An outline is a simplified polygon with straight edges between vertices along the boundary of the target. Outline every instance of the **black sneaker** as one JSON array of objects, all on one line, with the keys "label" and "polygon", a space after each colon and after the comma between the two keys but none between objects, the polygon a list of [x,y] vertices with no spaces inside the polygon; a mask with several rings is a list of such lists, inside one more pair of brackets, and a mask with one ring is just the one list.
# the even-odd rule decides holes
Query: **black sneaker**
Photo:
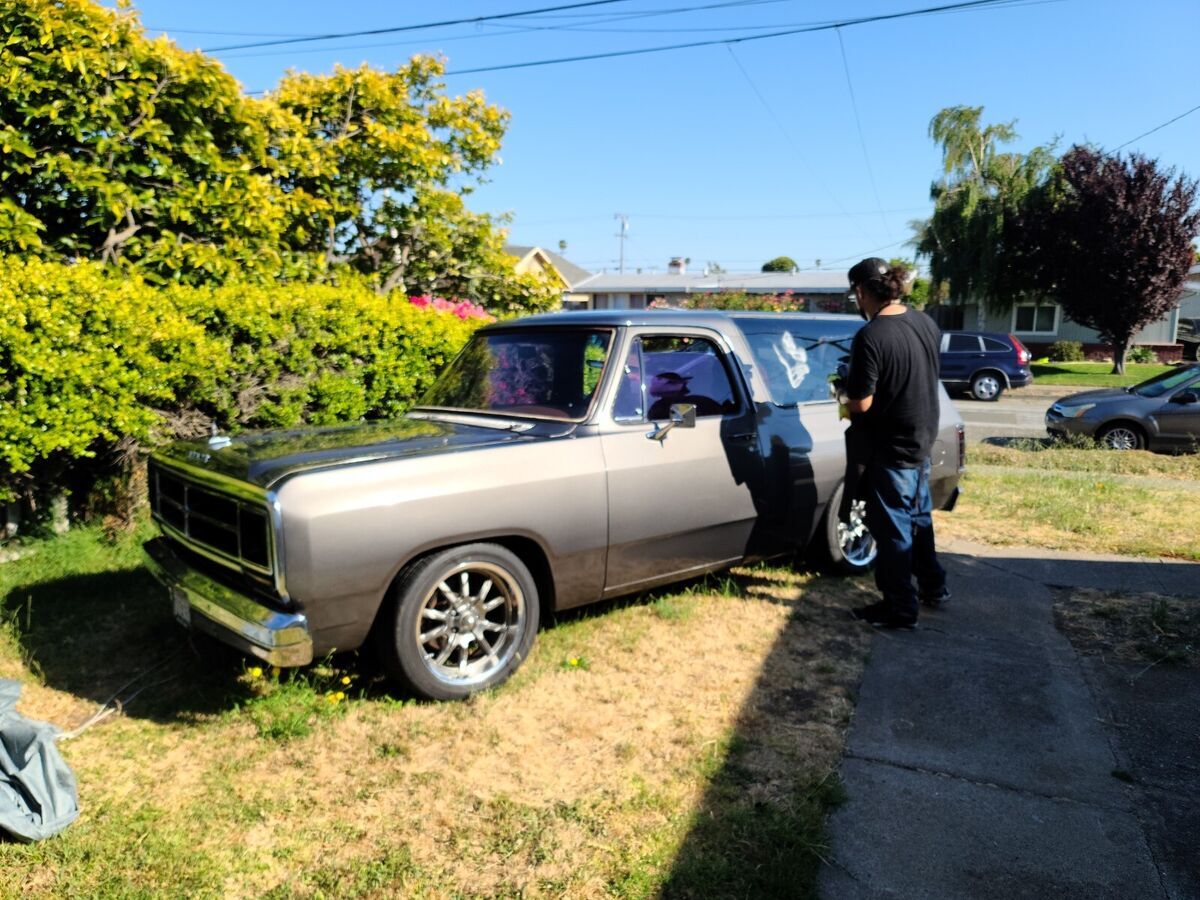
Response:
[{"label": "black sneaker", "polygon": [[941,607],[949,601],[951,597],[951,592],[944,587],[937,591],[928,592],[922,591],[919,595],[920,602],[924,605],[933,608]]},{"label": "black sneaker", "polygon": [[895,615],[887,604],[881,601],[877,603],[853,609],[850,614],[856,619],[867,623],[874,627],[892,630],[900,629],[905,630],[913,630],[918,626],[916,617],[908,618]]}]

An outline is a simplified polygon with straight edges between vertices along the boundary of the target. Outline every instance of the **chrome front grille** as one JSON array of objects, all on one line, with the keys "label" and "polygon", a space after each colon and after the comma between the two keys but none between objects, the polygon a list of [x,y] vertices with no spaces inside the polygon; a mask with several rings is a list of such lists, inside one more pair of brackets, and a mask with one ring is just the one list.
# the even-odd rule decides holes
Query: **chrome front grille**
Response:
[{"label": "chrome front grille", "polygon": [[149,468],[149,490],[152,513],[164,530],[197,552],[233,566],[268,575],[272,574],[272,539],[270,518],[265,503],[258,503],[235,496],[152,461]]}]

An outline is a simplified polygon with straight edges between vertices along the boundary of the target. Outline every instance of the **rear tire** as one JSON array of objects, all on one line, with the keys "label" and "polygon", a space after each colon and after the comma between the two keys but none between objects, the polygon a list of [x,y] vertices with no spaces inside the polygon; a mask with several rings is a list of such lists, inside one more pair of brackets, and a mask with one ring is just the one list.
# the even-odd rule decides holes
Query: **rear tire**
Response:
[{"label": "rear tire", "polygon": [[978,373],[972,378],[970,391],[975,400],[987,402],[997,401],[1005,389],[1003,378],[994,372],[987,371]]},{"label": "rear tire", "polygon": [[1146,449],[1146,434],[1137,426],[1131,423],[1117,422],[1102,428],[1096,435],[1097,442],[1103,447],[1107,449],[1122,451]]},{"label": "rear tire", "polygon": [[538,628],[540,609],[536,583],[526,565],[512,552],[497,544],[475,543],[436,552],[409,566],[398,579],[376,636],[381,659],[386,675],[419,696],[434,700],[458,700],[499,685],[514,673],[530,652]]},{"label": "rear tire", "polygon": [[839,521],[838,514],[844,491],[844,485],[839,485],[830,499],[822,524],[826,552],[831,568],[841,575],[855,575],[870,571],[877,554],[877,547],[863,519],[865,503],[858,501],[852,505],[849,523]]}]

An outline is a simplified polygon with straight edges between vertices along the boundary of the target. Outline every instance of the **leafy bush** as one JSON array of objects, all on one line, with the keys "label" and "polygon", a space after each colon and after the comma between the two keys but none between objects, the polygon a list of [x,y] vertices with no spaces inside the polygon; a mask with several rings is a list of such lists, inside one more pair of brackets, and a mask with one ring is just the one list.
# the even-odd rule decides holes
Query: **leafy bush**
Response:
[{"label": "leafy bush", "polygon": [[1126,357],[1127,362],[1141,364],[1158,362],[1158,357],[1156,352],[1150,347],[1142,345],[1131,347],[1127,350]]},{"label": "leafy bush", "polygon": [[335,423],[397,416],[425,391],[440,370],[486,316],[478,306],[376,293],[365,280],[347,279],[341,284],[187,286],[157,287],[133,277],[120,278],[97,263],[64,264],[0,257],[0,468],[0,500],[58,493],[69,485],[88,487],[96,478],[111,475],[121,456],[175,437],[202,435],[213,421],[225,429]]},{"label": "leafy bush", "polygon": [[728,291],[715,293],[693,294],[685,298],[680,305],[686,309],[716,309],[783,312],[803,311],[807,309],[806,299],[789,291],[782,294],[757,294],[739,291]]},{"label": "leafy bush", "polygon": [[1085,357],[1081,342],[1077,341],[1061,340],[1051,344],[1048,353],[1049,360],[1055,362],[1070,362],[1083,361]]}]

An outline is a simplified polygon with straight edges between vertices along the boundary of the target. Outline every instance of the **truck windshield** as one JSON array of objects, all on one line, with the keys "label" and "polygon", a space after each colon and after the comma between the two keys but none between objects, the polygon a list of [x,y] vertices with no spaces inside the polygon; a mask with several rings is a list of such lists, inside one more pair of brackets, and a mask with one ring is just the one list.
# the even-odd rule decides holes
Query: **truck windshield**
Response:
[{"label": "truck windshield", "polygon": [[426,408],[579,421],[586,417],[609,355],[612,339],[612,331],[575,329],[523,329],[509,332],[493,331],[476,334],[446,369],[418,406]]}]

